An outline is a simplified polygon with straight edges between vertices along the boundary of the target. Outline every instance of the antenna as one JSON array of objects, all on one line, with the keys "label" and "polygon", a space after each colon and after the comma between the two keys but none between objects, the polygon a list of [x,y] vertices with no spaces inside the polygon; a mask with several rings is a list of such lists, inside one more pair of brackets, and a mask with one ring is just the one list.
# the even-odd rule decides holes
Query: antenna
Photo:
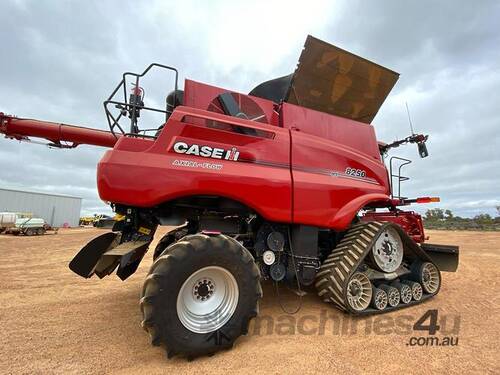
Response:
[{"label": "antenna", "polygon": [[414,132],[412,123],[409,109],[407,102],[405,102],[407,113],[409,123],[411,131],[412,136],[413,135],[415,134]]}]

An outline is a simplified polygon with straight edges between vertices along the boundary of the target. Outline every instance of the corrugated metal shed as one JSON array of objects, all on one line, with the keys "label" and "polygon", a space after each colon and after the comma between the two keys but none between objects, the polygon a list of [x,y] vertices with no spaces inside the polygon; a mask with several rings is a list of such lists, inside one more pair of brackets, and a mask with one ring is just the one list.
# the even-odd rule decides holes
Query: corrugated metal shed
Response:
[{"label": "corrugated metal shed", "polygon": [[0,188],[0,212],[20,212],[33,213],[34,217],[44,218],[46,222],[55,227],[61,227],[66,224],[72,227],[78,226],[80,215],[82,198],[72,196],[8,189]]}]

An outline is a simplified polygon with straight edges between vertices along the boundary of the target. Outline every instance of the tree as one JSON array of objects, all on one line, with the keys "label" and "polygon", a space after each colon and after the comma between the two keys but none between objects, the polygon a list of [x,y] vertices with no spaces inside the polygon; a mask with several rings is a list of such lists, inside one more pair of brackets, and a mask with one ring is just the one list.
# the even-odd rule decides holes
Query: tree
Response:
[{"label": "tree", "polygon": [[451,220],[455,217],[454,216],[451,210],[448,209],[444,211],[445,219],[447,220]]},{"label": "tree", "polygon": [[496,206],[497,214],[499,218],[500,216],[500,205]]},{"label": "tree", "polygon": [[426,211],[425,215],[425,219],[430,221],[434,221],[443,220],[444,218],[444,210],[439,208],[434,208],[436,209],[430,209]]},{"label": "tree", "polygon": [[492,217],[488,214],[486,213],[487,214],[482,214],[476,215],[473,220],[479,224],[492,224],[493,222],[493,221]]}]

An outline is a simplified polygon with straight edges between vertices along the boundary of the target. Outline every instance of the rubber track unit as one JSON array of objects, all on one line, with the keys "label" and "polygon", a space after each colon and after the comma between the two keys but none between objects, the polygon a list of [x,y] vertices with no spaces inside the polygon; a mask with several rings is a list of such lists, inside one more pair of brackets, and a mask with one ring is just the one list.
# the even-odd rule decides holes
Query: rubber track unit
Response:
[{"label": "rubber track unit", "polygon": [[379,236],[386,228],[391,227],[398,231],[403,242],[404,250],[404,259],[412,261],[420,261],[430,262],[434,264],[428,255],[412,240],[408,236],[399,226],[392,223],[383,223],[374,221],[357,223],[351,227],[341,241],[322,264],[319,271],[316,276],[315,286],[321,299],[325,302],[333,303],[337,307],[343,311],[358,315],[381,313],[387,312],[420,303],[438,293],[439,289],[433,294],[424,294],[421,300],[386,308],[384,310],[380,310],[370,307],[362,311],[357,311],[351,308],[347,302],[347,289],[348,283],[351,277],[369,254],[372,247]]}]

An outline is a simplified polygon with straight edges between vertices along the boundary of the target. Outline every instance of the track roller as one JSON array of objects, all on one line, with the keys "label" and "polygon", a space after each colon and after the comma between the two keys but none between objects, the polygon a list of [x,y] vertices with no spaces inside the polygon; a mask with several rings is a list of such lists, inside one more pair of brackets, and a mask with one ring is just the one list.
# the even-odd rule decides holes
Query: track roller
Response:
[{"label": "track roller", "polygon": [[386,292],[382,289],[374,287],[373,289],[372,304],[371,302],[372,307],[373,307],[378,310],[383,310],[387,307],[388,301],[388,297]]},{"label": "track roller", "polygon": [[387,293],[388,299],[388,304],[390,307],[394,307],[398,305],[400,302],[400,294],[398,289],[392,286],[391,286],[383,284],[378,287],[383,290]]},{"label": "track roller", "polygon": [[410,280],[405,280],[401,282],[407,285],[411,288],[412,296],[413,300],[418,301],[420,301],[422,297],[423,293],[422,287],[418,282],[414,282]]},{"label": "track roller", "polygon": [[396,282],[392,284],[392,286],[398,289],[400,296],[400,300],[403,304],[407,304],[411,302],[412,298],[412,292],[411,287],[403,283],[397,282]]}]

